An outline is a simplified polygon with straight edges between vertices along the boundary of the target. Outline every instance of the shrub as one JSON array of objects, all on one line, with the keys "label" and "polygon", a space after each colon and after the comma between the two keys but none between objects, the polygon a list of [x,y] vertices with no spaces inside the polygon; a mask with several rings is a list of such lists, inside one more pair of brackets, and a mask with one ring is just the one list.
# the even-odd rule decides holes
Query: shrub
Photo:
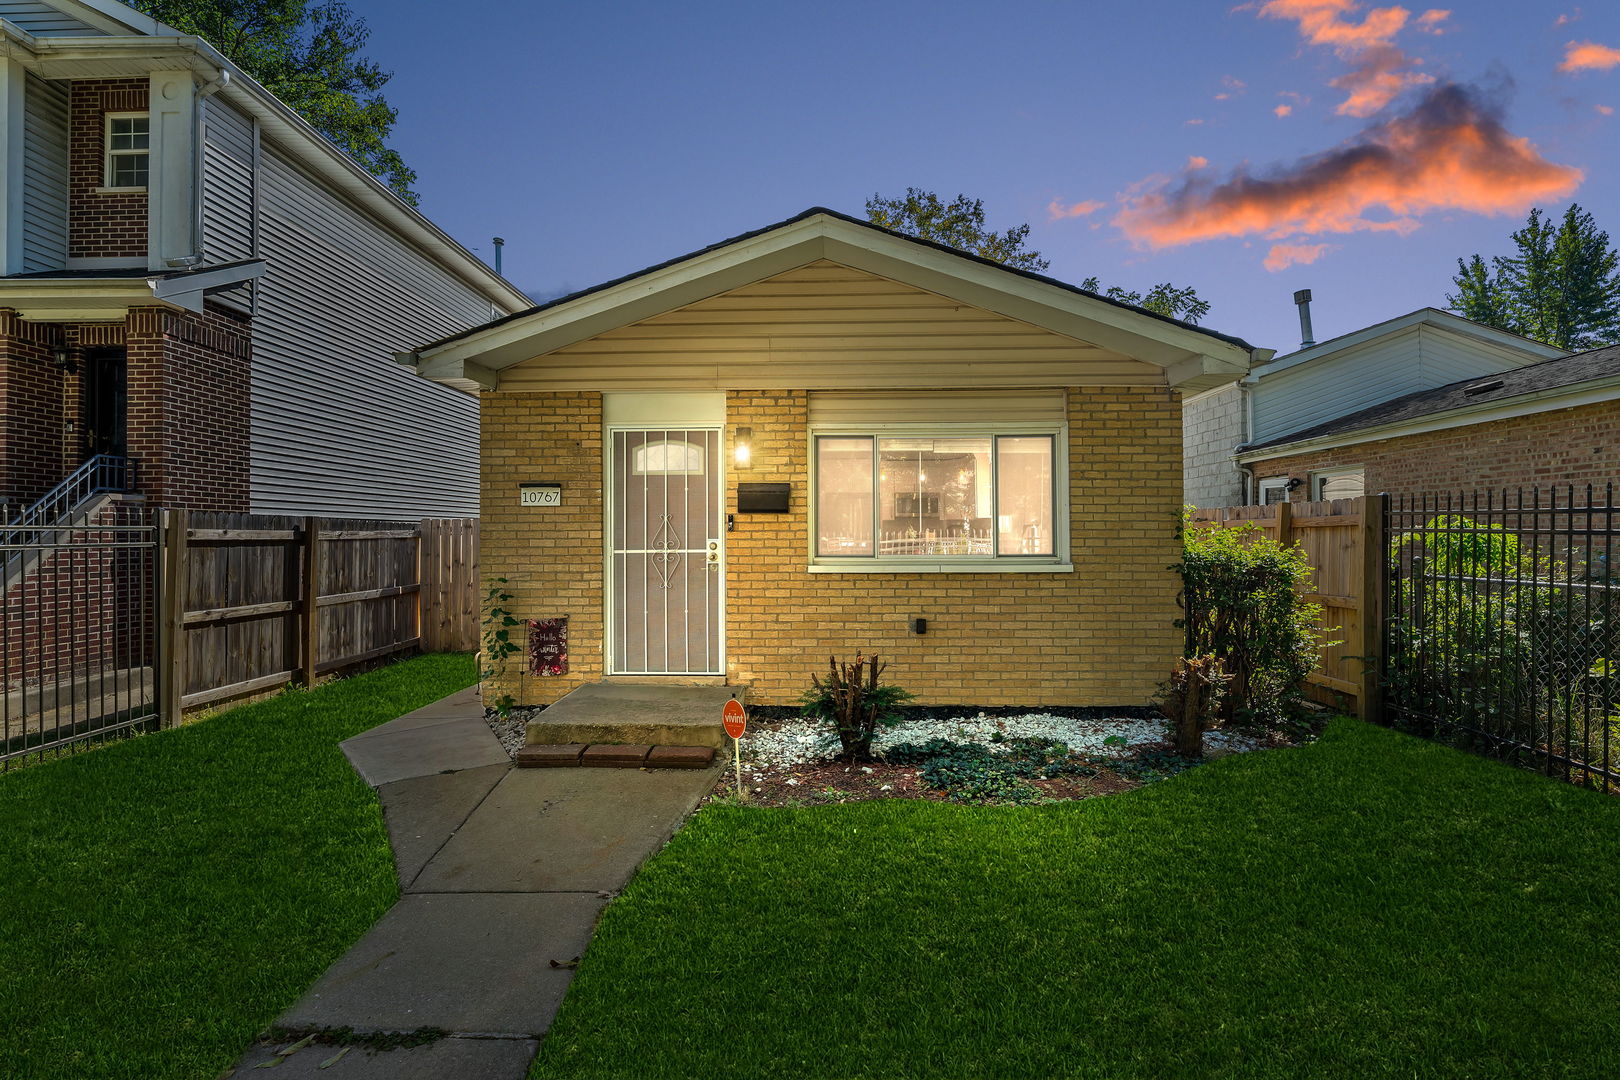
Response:
[{"label": "shrub", "polygon": [[900,707],[914,696],[898,686],[880,683],[880,676],[887,667],[875,655],[868,658],[858,652],[854,661],[840,664],[835,657],[829,656],[829,668],[825,680],[812,674],[812,686],[800,701],[804,715],[832,723],[840,742],[842,760],[851,763],[870,759],[872,740],[878,725],[891,726],[902,717]]},{"label": "shrub", "polygon": [[1298,700],[1298,686],[1316,665],[1321,650],[1317,630],[1322,608],[1303,599],[1312,582],[1312,570],[1303,551],[1296,546],[1286,547],[1266,536],[1258,526],[1193,527],[1189,518],[1183,525],[1183,560],[1175,567],[1183,577],[1180,599],[1184,617],[1176,623],[1185,631],[1184,656],[1218,658],[1228,678],[1216,713],[1220,719],[1268,723],[1285,719]]},{"label": "shrub", "polygon": [[1179,660],[1170,680],[1162,685],[1159,700],[1162,711],[1171,722],[1174,747],[1179,756],[1198,757],[1202,755],[1202,732],[1214,725],[1228,678],[1219,657],[1203,657],[1184,657]]},{"label": "shrub", "polygon": [[934,738],[921,743],[901,743],[885,751],[883,759],[890,764],[918,764],[920,776],[929,787],[945,792],[953,800],[967,802],[1028,802],[1040,797],[1040,791],[1027,781],[1066,776],[1096,776],[1097,768],[1072,757],[1067,745],[1054,740],[1034,738],[1004,739],[1005,750],[993,751],[980,744]]}]

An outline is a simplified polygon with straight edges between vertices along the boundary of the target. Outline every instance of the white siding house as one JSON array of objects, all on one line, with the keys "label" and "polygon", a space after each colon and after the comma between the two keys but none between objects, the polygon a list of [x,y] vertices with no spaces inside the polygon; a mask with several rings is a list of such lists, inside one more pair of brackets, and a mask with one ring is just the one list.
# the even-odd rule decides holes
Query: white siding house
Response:
[{"label": "white siding house", "polygon": [[1256,364],[1248,375],[1234,383],[1188,398],[1184,405],[1184,497],[1190,504],[1207,507],[1263,501],[1263,496],[1237,462],[1239,447],[1269,440],[1412,393],[1479,376],[1499,373],[1566,355],[1562,350],[1467,320],[1439,309],[1427,308]]},{"label": "white siding house", "polygon": [[[240,478],[209,492],[203,502],[261,513],[400,518],[478,514],[478,401],[415,377],[392,358],[415,344],[460,332],[531,304],[525,296],[373,178],[217,51],[113,0],[0,0],[0,100],[7,167],[0,175],[0,307],[21,319],[14,344],[0,343],[0,362],[23,364],[28,342],[114,349],[159,324],[132,320],[130,311],[153,309],[198,321],[169,340],[210,341],[207,319],[225,317],[232,333],[247,320],[250,360],[238,387],[221,389],[223,412],[247,442]],[[99,188],[104,153],[110,177],[115,147],[101,124],[130,115],[150,129],[146,186]],[[33,463],[25,480],[0,475],[0,500],[27,501],[47,461]],[[169,491],[182,490],[174,472],[208,456],[194,447],[162,458]],[[196,407],[196,387],[160,405],[172,419]],[[137,457],[134,404],[130,405],[129,455]],[[67,363],[68,376],[105,368]],[[170,365],[194,364],[177,345]],[[26,443],[33,435],[0,431],[0,435]],[[105,207],[105,227],[86,226]],[[72,427],[78,417],[50,418]]]}]

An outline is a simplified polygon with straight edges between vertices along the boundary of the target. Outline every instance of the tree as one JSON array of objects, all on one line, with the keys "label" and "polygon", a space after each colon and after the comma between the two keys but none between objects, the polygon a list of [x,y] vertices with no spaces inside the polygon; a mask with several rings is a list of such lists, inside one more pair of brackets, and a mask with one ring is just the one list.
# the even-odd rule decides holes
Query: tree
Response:
[{"label": "tree", "polygon": [[1464,317],[1572,351],[1583,351],[1620,341],[1620,253],[1610,246],[1608,233],[1598,229],[1591,214],[1572,203],[1557,226],[1539,207],[1531,210],[1525,226],[1509,235],[1518,254],[1493,257],[1488,264],[1479,254],[1458,261],[1458,273],[1452,278],[1458,292],[1447,294],[1448,307]]},{"label": "tree", "polygon": [[[947,205],[934,193],[909,186],[903,198],[885,198],[875,193],[866,203],[867,219],[882,227],[942,244],[1020,269],[1043,272],[1050,263],[1037,252],[1023,248],[1031,228],[1027,223],[998,233],[986,229],[982,201],[960,194]],[[1084,281],[1080,288],[1196,325],[1209,310],[1210,304],[1199,297],[1194,289],[1162,282],[1145,295],[1116,286],[1103,288],[1095,276]]]},{"label": "tree", "polygon": [[997,233],[986,229],[982,201],[959,194],[951,204],[943,204],[935,193],[908,186],[905,197],[888,200],[875,193],[866,203],[867,219],[881,227],[945,245],[1020,269],[1043,272],[1050,263],[1037,251],[1023,250],[1031,226],[1025,224]]},{"label": "tree", "polygon": [[1210,310],[1210,303],[1200,298],[1192,287],[1180,287],[1168,282],[1154,286],[1146,295],[1117,286],[1101,287],[1098,277],[1092,276],[1080,283],[1082,289],[1195,325]]},{"label": "tree", "polygon": [[398,116],[380,92],[393,75],[359,55],[371,33],[364,20],[354,15],[345,0],[126,0],[131,6],[183,32],[204,38],[312,124],[317,130],[413,206],[418,199],[411,187],[417,175],[386,142]]}]

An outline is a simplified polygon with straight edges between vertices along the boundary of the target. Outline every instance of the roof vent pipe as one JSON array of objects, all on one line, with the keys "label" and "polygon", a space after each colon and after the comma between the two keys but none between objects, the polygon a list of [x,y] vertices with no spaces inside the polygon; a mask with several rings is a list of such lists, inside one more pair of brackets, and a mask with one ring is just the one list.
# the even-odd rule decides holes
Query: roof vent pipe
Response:
[{"label": "roof vent pipe", "polygon": [[1298,308],[1301,333],[1301,349],[1310,348],[1315,344],[1310,313],[1310,303],[1312,299],[1311,290],[1307,289],[1297,290],[1293,295],[1293,299]]},{"label": "roof vent pipe", "polygon": [[503,250],[505,242],[503,238],[499,237],[493,237],[494,253],[494,268],[495,272],[498,276],[502,276],[502,262]]}]

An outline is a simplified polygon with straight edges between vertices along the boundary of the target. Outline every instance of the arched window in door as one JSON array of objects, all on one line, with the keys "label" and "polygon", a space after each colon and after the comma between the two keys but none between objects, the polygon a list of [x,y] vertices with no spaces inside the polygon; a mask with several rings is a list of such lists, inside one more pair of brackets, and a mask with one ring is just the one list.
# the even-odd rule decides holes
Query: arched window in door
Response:
[{"label": "arched window in door", "polygon": [[633,457],[633,470],[636,475],[647,475],[701,473],[704,468],[704,449],[702,445],[684,440],[664,439],[647,443],[635,449]]}]

